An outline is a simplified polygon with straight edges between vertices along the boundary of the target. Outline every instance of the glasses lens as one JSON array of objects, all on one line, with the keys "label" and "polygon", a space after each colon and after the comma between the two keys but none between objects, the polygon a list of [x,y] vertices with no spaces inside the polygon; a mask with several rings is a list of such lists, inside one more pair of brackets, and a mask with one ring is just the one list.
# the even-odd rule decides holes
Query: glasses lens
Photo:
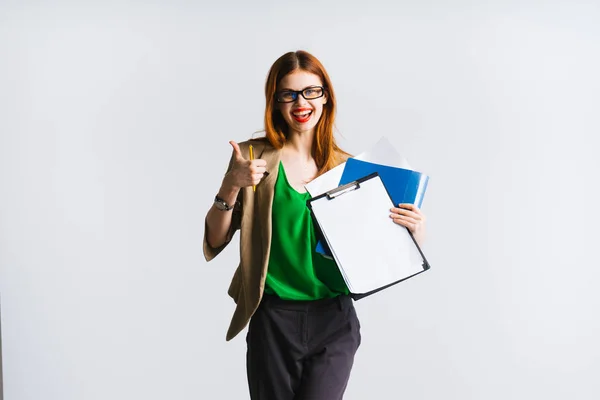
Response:
[{"label": "glasses lens", "polygon": [[306,88],[303,92],[304,97],[307,99],[315,99],[321,97],[323,94],[323,88],[319,87],[313,87],[309,88]]},{"label": "glasses lens", "polygon": [[295,100],[297,95],[295,92],[289,91],[282,91],[277,93],[277,97],[276,97],[278,102],[291,102]]}]

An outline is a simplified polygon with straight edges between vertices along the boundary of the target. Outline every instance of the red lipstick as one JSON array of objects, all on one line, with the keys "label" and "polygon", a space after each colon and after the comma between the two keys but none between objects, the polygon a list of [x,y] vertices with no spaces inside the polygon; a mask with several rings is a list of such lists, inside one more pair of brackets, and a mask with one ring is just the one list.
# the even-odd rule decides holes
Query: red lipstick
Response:
[{"label": "red lipstick", "polygon": [[292,110],[292,118],[296,121],[300,123],[305,123],[311,118],[313,110],[309,108],[297,108]]}]

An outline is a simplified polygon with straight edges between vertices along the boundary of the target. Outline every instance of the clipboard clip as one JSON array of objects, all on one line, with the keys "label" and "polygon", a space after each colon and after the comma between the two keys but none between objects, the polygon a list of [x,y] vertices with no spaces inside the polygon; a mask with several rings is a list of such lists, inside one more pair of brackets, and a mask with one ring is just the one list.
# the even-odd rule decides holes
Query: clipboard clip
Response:
[{"label": "clipboard clip", "polygon": [[358,181],[355,181],[351,182],[336,188],[325,193],[328,199],[329,200],[333,199],[343,194],[360,188],[360,185]]}]

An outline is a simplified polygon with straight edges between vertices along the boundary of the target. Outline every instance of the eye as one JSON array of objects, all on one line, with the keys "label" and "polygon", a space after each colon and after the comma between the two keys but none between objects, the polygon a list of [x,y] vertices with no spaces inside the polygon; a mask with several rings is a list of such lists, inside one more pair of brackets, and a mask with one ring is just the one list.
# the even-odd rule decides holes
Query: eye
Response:
[{"label": "eye", "polygon": [[314,88],[309,88],[305,89],[303,93],[305,97],[311,99],[320,97],[322,94],[322,89],[319,87],[312,87]]},{"label": "eye", "polygon": [[290,101],[295,99],[295,93],[291,91],[280,91],[278,95],[278,99],[282,101]]}]

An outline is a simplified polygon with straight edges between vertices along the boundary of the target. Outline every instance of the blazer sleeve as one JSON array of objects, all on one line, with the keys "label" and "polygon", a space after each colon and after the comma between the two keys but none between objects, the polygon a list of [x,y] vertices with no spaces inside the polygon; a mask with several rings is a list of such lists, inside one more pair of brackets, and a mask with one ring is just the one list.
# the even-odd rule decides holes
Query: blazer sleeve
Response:
[{"label": "blazer sleeve", "polygon": [[[208,228],[206,218],[205,222],[203,244],[203,251],[206,261],[210,261],[214,258],[229,244],[235,233],[240,228],[243,205],[243,190],[240,190],[236,202],[232,211],[232,220],[226,237],[226,241],[219,247],[215,248],[210,245],[207,240],[207,232]],[[232,154],[226,173],[230,171],[233,165],[234,155]]]}]

